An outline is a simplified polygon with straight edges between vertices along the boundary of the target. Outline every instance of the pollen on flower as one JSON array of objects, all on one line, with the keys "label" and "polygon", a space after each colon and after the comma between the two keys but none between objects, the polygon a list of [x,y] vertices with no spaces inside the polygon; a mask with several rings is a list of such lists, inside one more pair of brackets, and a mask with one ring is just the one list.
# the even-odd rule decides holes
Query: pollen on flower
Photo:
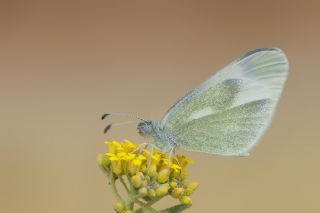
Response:
[{"label": "pollen on flower", "polygon": [[[171,195],[171,197],[178,200],[180,204],[178,205],[186,205],[188,208],[191,204],[191,200],[190,195],[195,191],[199,184],[196,182],[187,182],[187,166],[193,162],[185,155],[178,155],[169,159],[168,155],[159,150],[149,150],[136,145],[127,139],[121,142],[115,141],[108,141],[104,143],[108,146],[108,153],[98,155],[98,164],[102,171],[107,174],[118,202],[115,205],[115,211],[120,212],[133,211],[135,208],[135,204],[141,205],[140,209],[142,209],[146,206],[153,208],[147,204],[152,203],[151,205],[167,195]],[[123,199],[117,191],[115,181],[120,181],[128,192],[128,196],[127,200]]]}]

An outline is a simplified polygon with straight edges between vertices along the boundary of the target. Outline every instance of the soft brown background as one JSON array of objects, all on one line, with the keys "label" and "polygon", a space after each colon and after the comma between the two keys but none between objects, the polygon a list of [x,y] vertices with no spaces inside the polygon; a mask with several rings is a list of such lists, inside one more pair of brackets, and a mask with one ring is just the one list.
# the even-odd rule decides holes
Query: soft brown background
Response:
[{"label": "soft brown background", "polygon": [[0,123],[0,212],[13,213],[65,213],[112,212],[113,197],[104,177],[96,164],[96,155],[106,151],[103,140],[129,138],[141,143],[141,138],[136,136],[134,125],[116,129],[108,135],[101,134],[106,123],[98,119],[104,111],[115,111],[133,113],[149,119],[160,119],[167,109],[179,98],[228,63],[250,49],[273,46],[282,48],[287,54],[290,64],[290,74],[272,126],[249,158],[229,158],[189,153],[195,163],[190,169],[191,179],[199,181],[202,187],[193,195],[194,206],[188,212],[250,213],[291,212],[320,213],[320,138],[319,134],[320,102],[319,70],[320,30],[320,4],[309,1],[206,1],[172,0],[126,1],[7,1],[0,3],[0,75],[1,118]]}]

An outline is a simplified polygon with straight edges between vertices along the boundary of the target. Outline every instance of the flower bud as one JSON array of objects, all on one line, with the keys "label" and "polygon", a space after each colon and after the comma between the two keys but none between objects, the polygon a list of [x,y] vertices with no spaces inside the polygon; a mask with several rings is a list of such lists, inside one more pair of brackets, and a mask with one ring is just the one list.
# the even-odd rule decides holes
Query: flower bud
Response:
[{"label": "flower bud", "polygon": [[141,186],[142,187],[146,187],[148,185],[148,181],[147,180],[143,180]]},{"label": "flower bud", "polygon": [[148,191],[148,195],[150,198],[154,198],[156,195],[155,191],[153,189],[149,189]]},{"label": "flower bud", "polygon": [[188,173],[186,169],[182,169],[180,172],[180,176],[179,174],[181,180],[186,180],[188,176]]},{"label": "flower bud", "polygon": [[135,188],[139,188],[141,186],[142,182],[141,176],[137,175],[135,175],[131,177],[131,180],[132,184]]},{"label": "flower bud", "polygon": [[159,183],[164,183],[168,181],[169,175],[169,171],[168,169],[164,169],[160,171],[158,175],[157,179]]},{"label": "flower bud", "polygon": [[157,165],[155,164],[151,164],[149,169],[148,172],[148,176],[152,177],[156,176],[157,172]]},{"label": "flower bud", "polygon": [[184,188],[178,187],[180,188],[175,188],[172,190],[171,195],[175,198],[177,198],[183,195],[184,193]]},{"label": "flower bud", "polygon": [[199,183],[197,182],[192,182],[187,185],[187,189],[189,189],[193,192],[194,191],[199,187]]},{"label": "flower bud", "polygon": [[145,180],[147,180],[148,182],[152,179],[148,176],[145,176]]},{"label": "flower bud", "polygon": [[148,194],[147,188],[145,187],[143,187],[139,189],[139,196],[144,197]]},{"label": "flower bud", "polygon": [[99,166],[103,166],[104,162],[104,155],[103,154],[99,154],[97,157],[97,162]]},{"label": "flower bud", "polygon": [[108,174],[110,170],[111,169],[107,166],[110,164],[110,161],[107,161],[107,160],[103,154],[99,154],[97,158],[97,162],[99,167],[100,167],[102,171],[107,173]]},{"label": "flower bud", "polygon": [[112,169],[113,173],[117,176],[120,176],[122,172],[122,164],[120,160],[118,161],[111,161]]},{"label": "flower bud", "polygon": [[169,184],[171,188],[175,188],[177,186],[177,182],[175,181],[170,181]]},{"label": "flower bud", "polygon": [[187,188],[186,187],[184,194],[188,196],[190,196],[193,192],[191,189]]},{"label": "flower bud", "polygon": [[136,176],[137,175],[139,176],[143,179],[144,178],[144,174],[141,172],[137,172]]},{"label": "flower bud", "polygon": [[122,212],[123,211],[125,207],[123,203],[124,202],[119,201],[114,204],[114,209],[118,212]]},{"label": "flower bud", "polygon": [[188,196],[183,196],[179,198],[180,202],[185,205],[188,205],[192,203],[192,201],[190,197]]},{"label": "flower bud", "polygon": [[164,184],[160,186],[156,189],[156,196],[161,197],[167,194],[169,189],[169,185],[168,184]]},{"label": "flower bud", "polygon": [[134,175],[139,171],[140,167],[141,166],[134,165],[131,161],[128,166],[129,173],[132,175]]}]

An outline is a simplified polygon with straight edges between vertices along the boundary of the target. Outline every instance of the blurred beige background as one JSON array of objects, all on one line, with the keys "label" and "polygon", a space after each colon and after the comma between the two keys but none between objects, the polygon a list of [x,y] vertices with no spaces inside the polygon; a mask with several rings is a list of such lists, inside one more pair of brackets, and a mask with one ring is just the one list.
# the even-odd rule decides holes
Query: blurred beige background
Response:
[{"label": "blurred beige background", "polygon": [[320,4],[312,1],[197,1],[182,0],[124,1],[12,1],[0,2],[0,96],[1,100],[0,141],[0,212],[13,213],[62,213],[113,212],[112,207],[114,200],[104,177],[96,164],[96,155],[106,151],[103,140],[128,138],[140,143],[142,139],[136,136],[135,125],[115,129],[108,135],[103,135],[102,131],[107,122],[101,121],[99,116],[106,111],[116,111],[137,114],[148,119],[160,119],[167,109],[188,91],[209,77],[222,67],[249,50],[260,47],[280,47],[287,53],[291,67],[288,81],[271,128],[248,158],[229,158],[189,153],[195,163],[190,169],[191,179],[201,182],[201,187],[193,196],[193,207],[186,212],[252,213],[289,212],[320,213],[320,139],[319,133],[320,103],[320,55]]}]

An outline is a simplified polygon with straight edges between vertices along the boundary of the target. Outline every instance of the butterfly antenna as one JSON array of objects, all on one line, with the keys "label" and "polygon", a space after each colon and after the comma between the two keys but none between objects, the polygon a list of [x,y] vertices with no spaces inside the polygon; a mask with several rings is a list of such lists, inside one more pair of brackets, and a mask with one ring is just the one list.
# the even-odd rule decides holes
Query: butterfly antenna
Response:
[{"label": "butterfly antenna", "polygon": [[127,121],[118,123],[110,124],[105,127],[104,131],[105,135],[111,128],[111,127],[115,126],[119,126],[133,123],[140,121],[145,121],[145,120],[137,116],[131,115],[132,114],[120,113],[112,113],[108,112],[110,113],[106,113],[102,115],[101,119],[103,120],[107,117],[111,115],[115,115],[120,116],[128,117],[132,119],[135,119],[133,120]]},{"label": "butterfly antenna", "polygon": [[112,123],[106,126],[104,130],[105,135],[111,128],[111,127],[124,125],[128,124],[135,123],[138,121],[136,120],[132,121],[129,121],[117,123],[112,124]]}]

